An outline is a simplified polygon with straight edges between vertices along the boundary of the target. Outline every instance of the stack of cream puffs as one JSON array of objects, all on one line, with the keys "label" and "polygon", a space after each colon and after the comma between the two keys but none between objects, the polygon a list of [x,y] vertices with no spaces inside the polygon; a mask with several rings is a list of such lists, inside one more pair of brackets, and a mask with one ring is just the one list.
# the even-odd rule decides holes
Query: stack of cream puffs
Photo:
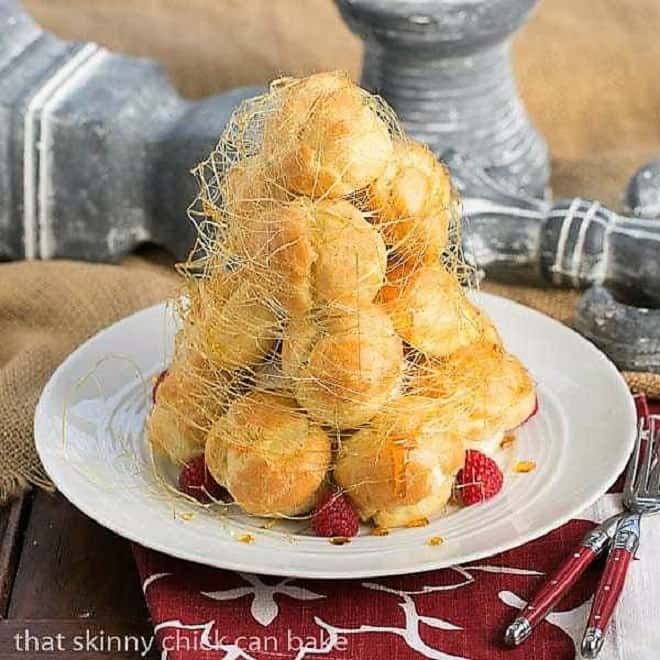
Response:
[{"label": "stack of cream puffs", "polygon": [[[242,128],[224,147],[233,157],[221,178],[218,197],[205,200],[211,217],[221,228],[187,271],[183,327],[178,335],[173,362],[158,390],[147,424],[151,445],[180,464],[203,454],[210,474],[248,514],[271,517],[305,516],[328,487],[342,489],[362,519],[383,527],[406,526],[442,513],[451,498],[455,477],[463,464],[466,447],[491,451],[500,434],[515,428],[532,414],[536,401],[534,383],[523,365],[505,350],[491,321],[468,298],[448,256],[461,209],[448,171],[427,148],[405,137],[382,102],[357,87],[343,74],[325,73],[274,84],[255,118],[238,116],[232,125]],[[247,134],[251,148],[240,151]]]}]

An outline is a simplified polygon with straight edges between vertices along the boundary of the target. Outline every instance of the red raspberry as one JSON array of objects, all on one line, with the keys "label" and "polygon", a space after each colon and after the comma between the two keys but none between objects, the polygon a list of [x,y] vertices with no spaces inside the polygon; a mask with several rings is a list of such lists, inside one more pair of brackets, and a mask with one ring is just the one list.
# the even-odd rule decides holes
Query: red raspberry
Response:
[{"label": "red raspberry", "polygon": [[204,455],[200,455],[195,457],[182,467],[179,477],[179,490],[203,503],[209,503],[213,500],[221,500],[225,494],[224,490],[213,478],[209,472],[205,463]]},{"label": "red raspberry", "polygon": [[501,490],[503,483],[503,474],[494,460],[477,450],[467,450],[463,469],[459,471],[456,478],[459,486],[462,499],[465,505],[470,505],[484,501],[494,496]]},{"label": "red raspberry", "polygon": [[326,537],[352,537],[358,534],[359,526],[359,518],[345,495],[333,490],[329,490],[321,497],[312,514],[312,527],[317,536]]},{"label": "red raspberry", "polygon": [[157,378],[154,384],[152,392],[152,400],[155,405],[157,398],[157,392],[160,386],[167,376],[168,370],[166,369],[160,373]]}]

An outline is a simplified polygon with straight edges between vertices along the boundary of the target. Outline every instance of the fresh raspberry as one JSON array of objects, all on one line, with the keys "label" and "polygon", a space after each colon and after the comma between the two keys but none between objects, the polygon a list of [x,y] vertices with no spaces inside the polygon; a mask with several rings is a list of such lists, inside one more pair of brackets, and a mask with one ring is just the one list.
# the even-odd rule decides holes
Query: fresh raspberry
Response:
[{"label": "fresh raspberry", "polygon": [[205,463],[204,455],[200,455],[195,457],[182,467],[179,477],[179,490],[203,503],[209,503],[213,500],[221,500],[225,494],[224,490],[213,478],[209,472]]},{"label": "fresh raspberry", "polygon": [[157,398],[157,392],[160,386],[167,376],[168,370],[166,369],[160,373],[157,378],[154,384],[152,392],[152,401],[155,405]]},{"label": "fresh raspberry", "polygon": [[456,478],[459,486],[462,499],[465,506],[481,502],[494,496],[501,490],[503,483],[503,474],[494,460],[479,451],[470,449],[466,451],[464,467],[458,473]]},{"label": "fresh raspberry", "polygon": [[323,537],[352,537],[358,534],[359,526],[359,519],[347,498],[342,494],[331,489],[323,495],[316,506],[312,515],[312,528],[317,535]]}]

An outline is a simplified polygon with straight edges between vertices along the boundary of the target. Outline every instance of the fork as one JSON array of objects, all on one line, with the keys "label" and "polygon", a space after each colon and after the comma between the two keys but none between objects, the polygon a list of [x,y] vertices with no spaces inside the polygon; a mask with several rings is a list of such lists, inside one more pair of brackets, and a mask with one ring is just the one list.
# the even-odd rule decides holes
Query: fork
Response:
[{"label": "fork", "polygon": [[[622,512],[610,517],[585,535],[572,553],[568,556],[520,611],[515,619],[506,630],[504,640],[506,645],[512,647],[520,645],[531,635],[533,631],[555,607],[566,592],[570,590],[595,559],[603,553],[614,537],[619,521],[626,512]],[[649,418],[645,411],[639,410],[640,415],[635,442],[635,449],[640,445],[644,433],[645,421]]]},{"label": "fork", "polygon": [[657,448],[660,443],[660,434],[656,428],[656,418],[651,418],[645,451],[643,451],[643,433],[638,433],[633,453],[627,469],[623,494],[623,501],[626,512],[618,522],[606,564],[595,594],[581,646],[582,657],[595,659],[602,647],[606,630],[623,588],[629,565],[639,546],[641,515],[660,511],[660,463],[656,459]]},{"label": "fork", "polygon": [[[555,607],[566,592],[570,590],[579,578],[594,561],[610,544],[616,533],[620,520],[629,514],[625,510],[608,519],[587,533],[575,549],[546,581],[535,595],[520,611],[517,617],[506,630],[504,640],[506,645],[512,647],[520,645],[531,635],[533,631]],[[638,462],[649,416],[646,408],[642,406],[637,410],[640,417],[637,429],[634,448],[631,457],[626,482],[631,489],[634,476],[630,471]]]}]

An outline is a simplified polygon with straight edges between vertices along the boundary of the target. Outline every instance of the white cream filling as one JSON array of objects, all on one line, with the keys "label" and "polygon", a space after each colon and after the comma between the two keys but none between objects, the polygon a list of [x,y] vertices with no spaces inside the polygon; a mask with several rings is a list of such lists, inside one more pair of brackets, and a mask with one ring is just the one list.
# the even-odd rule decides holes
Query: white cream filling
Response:
[{"label": "white cream filling", "polygon": [[432,469],[430,476],[430,487],[429,494],[414,504],[396,506],[381,512],[376,512],[375,517],[376,523],[386,526],[395,526],[404,525],[413,520],[420,518],[430,518],[442,511],[446,505],[446,495],[442,490],[448,477],[438,465]]},{"label": "white cream filling", "polygon": [[433,493],[437,491],[444,483],[448,476],[442,469],[438,464],[432,469],[430,478],[431,482],[431,492]]},{"label": "white cream filling", "polygon": [[428,448],[418,449],[414,450],[411,454],[412,459],[414,456],[415,461],[423,465],[434,465],[430,474],[430,495],[436,492],[443,484],[449,475],[446,474],[442,469],[432,449],[427,447]]},{"label": "white cream filling", "polygon": [[467,441],[465,444],[466,449],[470,449],[477,450],[481,452],[492,459],[496,459],[502,441],[504,437],[504,431],[501,431],[490,437],[485,439],[474,441]]}]

